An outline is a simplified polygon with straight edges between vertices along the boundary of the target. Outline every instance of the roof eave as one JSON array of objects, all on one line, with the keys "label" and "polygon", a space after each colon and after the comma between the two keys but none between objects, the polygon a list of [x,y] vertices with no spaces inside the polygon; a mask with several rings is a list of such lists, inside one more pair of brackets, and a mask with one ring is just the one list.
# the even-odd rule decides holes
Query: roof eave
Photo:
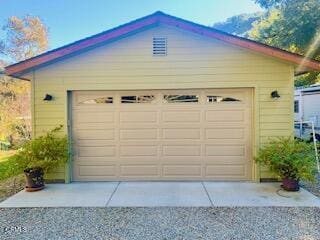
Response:
[{"label": "roof eave", "polygon": [[233,45],[248,49],[254,51],[289,62],[297,66],[298,65],[307,71],[320,71],[320,62],[310,59],[305,58],[300,55],[292,53],[247,39],[236,36],[216,30],[212,28],[201,25],[185,20],[165,14],[161,12],[157,12],[155,13],[107,31],[62,47],[43,54],[13,65],[6,67],[6,75],[19,75],[19,73],[24,72],[33,68],[38,67],[44,64],[80,51],[105,42],[109,40],[116,39],[121,36],[138,30],[147,26],[157,23],[161,23],[180,28],[184,30],[192,32],[229,43]]}]

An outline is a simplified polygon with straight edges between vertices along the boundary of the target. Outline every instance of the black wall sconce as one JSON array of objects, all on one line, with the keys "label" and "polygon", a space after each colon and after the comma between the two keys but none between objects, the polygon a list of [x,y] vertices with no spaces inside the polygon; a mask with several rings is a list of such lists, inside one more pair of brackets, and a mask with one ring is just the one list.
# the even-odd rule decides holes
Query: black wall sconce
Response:
[{"label": "black wall sconce", "polygon": [[280,96],[277,90],[273,91],[271,93],[271,98],[275,99],[276,100],[280,98]]},{"label": "black wall sconce", "polygon": [[52,95],[46,94],[43,100],[44,101],[52,101],[53,98]]}]

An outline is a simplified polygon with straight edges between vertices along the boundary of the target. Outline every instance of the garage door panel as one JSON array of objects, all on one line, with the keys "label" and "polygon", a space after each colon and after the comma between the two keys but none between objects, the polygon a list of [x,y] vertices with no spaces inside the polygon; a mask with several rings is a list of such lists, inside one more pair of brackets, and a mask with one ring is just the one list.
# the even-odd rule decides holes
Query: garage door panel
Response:
[{"label": "garage door panel", "polygon": [[148,156],[136,156],[134,157],[121,157],[117,159],[117,162],[122,165],[135,165],[133,164],[142,165],[156,165],[159,163],[157,155],[156,157]]},{"label": "garage door panel", "polygon": [[152,123],[136,122],[134,123],[120,123],[116,126],[115,127],[119,129],[119,133],[121,129],[156,129],[160,128],[160,124],[156,123]]},{"label": "garage door panel", "polygon": [[246,160],[245,156],[207,156],[205,160],[205,164],[208,165],[212,165],[216,164],[221,165],[225,165],[242,164],[246,164],[247,162],[247,158]]},{"label": "garage door panel", "polygon": [[178,165],[188,164],[191,165],[201,165],[203,161],[201,156],[197,157],[193,156],[176,156],[172,157],[162,156],[161,158],[161,162],[162,164],[175,165],[175,164]]},{"label": "garage door panel", "polygon": [[201,130],[198,128],[164,128],[163,131],[163,138],[164,140],[169,139],[196,139],[200,140],[201,134]]},{"label": "garage door panel", "polygon": [[[209,138],[206,142],[207,145],[209,146],[229,146],[227,145],[236,146],[246,146],[243,148],[246,148],[247,143],[246,139],[210,139],[209,141]],[[204,152],[206,151],[206,147],[204,145],[203,150],[204,148]],[[223,147],[221,149],[222,152],[226,149]],[[233,151],[233,149],[231,146],[231,151]],[[229,152],[224,152],[227,153]],[[221,154],[220,155],[221,157]]]},{"label": "garage door panel", "polygon": [[114,122],[114,112],[106,112],[98,111],[98,110],[94,112],[86,111],[80,111],[75,114],[75,119],[76,123],[109,123]]},{"label": "garage door panel", "polygon": [[95,112],[99,112],[114,113],[116,109],[114,105],[112,104],[91,104],[85,105],[77,104],[79,105],[74,105],[72,109],[76,112],[80,112],[82,113],[89,114]]},{"label": "garage door panel", "polygon": [[139,129],[120,129],[120,140],[138,140],[153,139],[153,140],[158,138],[158,130],[154,128],[148,129],[143,128]]},{"label": "garage door panel", "polygon": [[158,118],[157,116],[157,112],[141,111],[136,112],[130,111],[126,111],[128,112],[120,112],[120,123],[124,123],[131,122],[129,123],[135,122],[152,123],[156,123]]},{"label": "garage door panel", "polygon": [[154,145],[155,146],[139,145],[121,145],[120,148],[120,156],[125,157],[123,156],[127,157],[134,156],[132,157],[141,156],[157,156],[158,154],[158,146]]},{"label": "garage door panel", "polygon": [[197,165],[188,165],[184,164],[182,165],[167,165],[163,166],[163,172],[164,176],[175,177],[183,176],[186,177],[192,176],[192,177],[196,176],[201,177],[202,173],[201,172],[201,166]]},{"label": "garage door panel", "polygon": [[100,122],[102,123],[96,123],[92,122],[94,123],[79,123],[73,128],[76,130],[95,130],[99,129],[100,130],[115,129],[115,124],[110,122],[111,123]]},{"label": "garage door panel", "polygon": [[101,129],[93,130],[89,129],[91,130],[78,130],[76,136],[74,137],[78,140],[110,140],[114,139],[115,136],[114,129]]},{"label": "garage door panel", "polygon": [[245,105],[245,104],[234,102],[231,102],[227,103],[207,103],[206,106],[206,110],[211,111],[242,111],[247,108],[249,108],[250,107]]},{"label": "garage door panel", "polygon": [[218,128],[208,128],[210,129],[205,129],[205,133],[206,139],[242,139],[245,137],[244,133],[244,129],[238,128],[239,129],[233,128],[222,128],[216,129]]},{"label": "garage door panel", "polygon": [[246,176],[246,165],[218,165],[214,164],[216,165],[208,165],[206,168],[206,175],[220,176],[224,175],[231,176]]},{"label": "garage door panel", "polygon": [[109,146],[114,144],[114,139],[110,140],[100,139],[84,139],[82,140],[77,140],[77,143],[73,145],[75,150],[78,146],[81,147],[98,147]]},{"label": "garage door panel", "polygon": [[200,121],[200,111],[163,111],[162,114],[162,121],[165,123],[169,123],[173,122],[178,123],[183,123],[188,122],[199,123]]},{"label": "garage door panel", "polygon": [[[250,89],[196,89],[192,90],[159,90],[137,91],[73,91],[72,123],[74,155],[74,162],[73,179],[78,181],[131,180],[251,180],[252,176],[252,148],[251,144],[252,114],[251,104],[252,96]],[[106,97],[112,97],[112,101],[106,102],[100,99]],[[193,96],[197,96],[197,102],[190,102]],[[126,103],[122,102],[122,96],[131,96],[126,98]],[[148,102],[148,96],[153,96],[152,101]],[[135,96],[142,96],[142,102],[136,101],[140,98]],[[231,101],[231,97],[241,101]],[[221,101],[226,97],[227,102]],[[167,96],[172,95],[173,100]]]},{"label": "garage door panel", "polygon": [[115,156],[116,150],[116,146],[105,146],[95,147],[87,146],[85,147],[81,146],[83,147],[78,147],[78,151],[77,152],[79,157],[91,157],[98,156],[96,157],[111,156]]},{"label": "garage door panel", "polygon": [[211,122],[224,122],[222,121],[231,122],[243,122],[245,118],[245,112],[242,110],[233,110],[227,111],[223,110],[219,110],[217,111],[207,111],[206,114],[206,121]]},{"label": "garage door panel", "polygon": [[95,166],[81,166],[80,164],[79,169],[79,175],[86,177],[87,176],[115,176],[116,170],[116,166],[112,165],[106,166],[99,166],[101,165]]},{"label": "garage door panel", "polygon": [[139,176],[143,177],[148,176],[158,176],[159,174],[157,165],[121,165],[120,168],[121,175],[125,177],[135,176]]},{"label": "garage door panel", "polygon": [[119,159],[113,156],[114,157],[104,157],[106,156],[100,157],[96,157],[98,156],[92,157],[81,157],[77,156],[75,160],[76,160],[79,165],[89,166],[92,165],[100,166],[107,165],[116,165],[119,163]]},{"label": "garage door panel", "polygon": [[133,140],[135,141],[129,140],[121,140],[118,146],[120,148],[122,146],[154,146],[158,147],[161,142],[162,141],[156,140],[151,140],[148,139],[144,140]]},{"label": "garage door panel", "polygon": [[183,145],[165,145],[167,146],[163,146],[162,153],[163,156],[200,156],[201,154],[201,146],[199,145],[187,145],[189,146]]},{"label": "garage door panel", "polygon": [[86,181],[84,182],[94,181],[98,182],[99,181],[114,181],[115,178],[119,178],[118,177],[117,175],[105,176],[107,175],[103,176],[95,176],[97,175],[89,176],[82,176],[78,173],[74,173],[74,174],[78,174],[80,176],[78,177],[77,177],[75,181]]},{"label": "garage door panel", "polygon": [[226,146],[218,145],[206,145],[205,150],[206,148],[206,156],[245,156],[245,146],[232,146],[224,145]]},{"label": "garage door panel", "polygon": [[238,128],[247,129],[244,131],[247,131],[250,125],[245,122],[229,122],[225,121],[223,122],[206,122],[202,124],[202,127],[206,129],[210,128],[217,129],[221,128],[228,129],[240,129]]}]

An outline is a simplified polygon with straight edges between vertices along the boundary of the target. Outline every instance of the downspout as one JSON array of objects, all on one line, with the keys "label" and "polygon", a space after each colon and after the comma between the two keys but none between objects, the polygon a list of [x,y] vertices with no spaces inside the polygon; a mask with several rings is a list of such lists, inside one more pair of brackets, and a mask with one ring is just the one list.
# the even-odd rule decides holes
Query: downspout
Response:
[{"label": "downspout", "polygon": [[300,126],[300,138],[302,138],[303,123],[304,117],[303,98],[302,90],[300,90],[299,95],[299,110]]},{"label": "downspout", "polygon": [[32,72],[31,87],[30,86],[31,92],[31,119],[32,135],[32,139],[36,137],[35,124],[35,76],[36,78],[34,69]]}]

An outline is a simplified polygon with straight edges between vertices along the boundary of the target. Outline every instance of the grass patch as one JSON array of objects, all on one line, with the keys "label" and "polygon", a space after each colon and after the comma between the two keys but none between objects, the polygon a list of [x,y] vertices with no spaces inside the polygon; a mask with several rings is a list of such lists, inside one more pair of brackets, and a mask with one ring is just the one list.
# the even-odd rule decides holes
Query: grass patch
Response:
[{"label": "grass patch", "polygon": [[10,166],[12,164],[12,160],[8,158],[11,156],[16,152],[14,151],[0,151],[0,181],[4,180],[10,177],[12,177],[5,174],[7,170]]},{"label": "grass patch", "polygon": [[0,202],[20,191],[24,188],[25,183],[23,174],[21,174],[17,176],[9,176],[5,174],[5,173],[12,163],[12,160],[8,158],[13,155],[15,153],[14,149],[9,151],[0,151]]},{"label": "grass patch", "polygon": [[8,170],[11,164],[12,164],[12,160],[6,159],[8,160],[5,160],[1,162],[0,163],[0,181],[1,181],[10,177],[9,175],[5,174],[7,170],[7,168]]},{"label": "grass patch", "polygon": [[16,151],[15,150],[11,150],[9,151],[0,151],[0,163],[8,160],[8,158],[14,154],[15,154]]}]

